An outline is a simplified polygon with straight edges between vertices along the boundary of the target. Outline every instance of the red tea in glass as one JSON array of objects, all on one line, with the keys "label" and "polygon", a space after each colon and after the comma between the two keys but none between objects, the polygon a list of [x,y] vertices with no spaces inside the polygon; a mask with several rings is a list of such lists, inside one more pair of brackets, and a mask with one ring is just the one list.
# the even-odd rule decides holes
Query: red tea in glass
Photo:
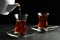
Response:
[{"label": "red tea in glass", "polygon": [[47,13],[43,14],[44,13],[38,13],[38,28],[47,28],[48,24],[48,14]]},{"label": "red tea in glass", "polygon": [[16,20],[17,18],[16,23],[14,30],[14,32],[18,32],[20,34],[26,34],[28,30],[28,25],[26,24],[26,20],[28,15],[26,14],[24,15],[22,15],[24,16],[20,19],[19,20],[17,15]]}]

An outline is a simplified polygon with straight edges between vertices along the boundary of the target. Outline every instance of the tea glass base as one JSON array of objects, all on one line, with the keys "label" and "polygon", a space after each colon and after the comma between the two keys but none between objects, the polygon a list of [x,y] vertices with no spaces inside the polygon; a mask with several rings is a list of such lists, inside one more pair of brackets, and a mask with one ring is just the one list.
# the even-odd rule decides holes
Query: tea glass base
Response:
[{"label": "tea glass base", "polygon": [[18,38],[25,37],[23,38],[31,36],[36,35],[36,33],[30,34],[21,35],[19,34],[15,34],[14,31],[11,31],[7,32],[7,35],[15,38]]},{"label": "tea glass base", "polygon": [[[50,26],[46,28],[43,28],[46,32],[53,31],[59,27],[60,26],[54,26],[50,27]],[[38,32],[41,32],[41,30],[37,28],[39,27],[36,25],[35,25],[30,28]]]},{"label": "tea glass base", "polygon": [[22,35],[15,33],[13,32],[15,31],[11,31],[7,32],[7,36],[8,34],[9,36],[18,38]]}]

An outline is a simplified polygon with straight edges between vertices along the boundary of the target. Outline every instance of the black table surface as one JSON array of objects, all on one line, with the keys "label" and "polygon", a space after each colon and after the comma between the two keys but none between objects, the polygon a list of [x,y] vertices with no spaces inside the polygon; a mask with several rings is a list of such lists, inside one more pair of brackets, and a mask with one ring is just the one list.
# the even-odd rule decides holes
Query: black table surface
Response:
[{"label": "black table surface", "polygon": [[[48,32],[44,33],[39,33],[35,31],[30,28],[32,26],[29,26],[29,30],[28,34],[31,34],[29,35],[33,34],[34,34],[34,35],[26,37],[23,37],[15,38],[7,35],[7,32],[14,29],[14,25],[0,25],[0,40],[60,40],[60,27],[53,31]],[[52,28],[54,26],[53,24]],[[59,25],[58,24],[58,26],[59,26]]]}]

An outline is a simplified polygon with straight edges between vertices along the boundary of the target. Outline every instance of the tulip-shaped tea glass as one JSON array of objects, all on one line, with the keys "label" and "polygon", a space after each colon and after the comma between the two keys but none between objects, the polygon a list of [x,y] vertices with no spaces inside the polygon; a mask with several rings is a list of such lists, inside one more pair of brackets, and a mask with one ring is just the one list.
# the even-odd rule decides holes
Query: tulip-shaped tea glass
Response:
[{"label": "tulip-shaped tea glass", "polygon": [[16,22],[15,28],[14,29],[14,33],[17,33],[22,35],[26,34],[28,30],[28,26],[26,22],[28,15],[29,14],[15,14]]}]

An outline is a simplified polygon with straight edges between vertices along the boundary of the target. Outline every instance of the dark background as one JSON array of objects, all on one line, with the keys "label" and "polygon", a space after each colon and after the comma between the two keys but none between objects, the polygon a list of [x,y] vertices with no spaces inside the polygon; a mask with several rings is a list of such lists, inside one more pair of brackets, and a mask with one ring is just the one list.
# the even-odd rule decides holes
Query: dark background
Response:
[{"label": "dark background", "polygon": [[[21,4],[21,10],[22,8],[21,13],[28,13],[29,15],[27,21],[28,24],[37,24],[38,22],[37,13],[40,12],[49,12],[50,13],[49,18],[49,25],[60,25],[60,13],[59,15],[60,11],[59,9],[60,9],[59,3],[60,5],[59,0],[17,0],[15,1]],[[2,16],[4,15],[0,15],[0,24],[15,24],[16,20],[14,16],[15,13],[18,13],[18,6],[16,9],[12,11],[9,15],[5,16],[7,15]]]}]

